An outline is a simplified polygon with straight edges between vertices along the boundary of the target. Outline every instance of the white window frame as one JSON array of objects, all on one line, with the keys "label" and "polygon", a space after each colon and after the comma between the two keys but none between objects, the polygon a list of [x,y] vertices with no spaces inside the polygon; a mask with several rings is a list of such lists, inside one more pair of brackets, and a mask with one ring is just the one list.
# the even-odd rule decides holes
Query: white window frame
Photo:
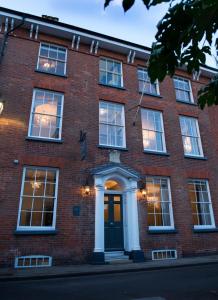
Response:
[{"label": "white window frame", "polygon": [[[189,103],[194,104],[194,99],[192,90],[191,81],[189,79],[178,76],[174,76],[173,79],[173,81],[175,93],[176,96],[176,90],[178,90],[178,88],[176,88],[174,83],[174,79],[183,81],[187,81],[189,86],[190,100],[190,101],[181,100],[176,98],[176,101],[185,103]],[[181,90],[180,88],[179,90]],[[184,91],[183,89],[182,91]],[[187,91],[186,89],[185,91]]]},{"label": "white window frame", "polygon": [[[143,89],[141,92],[139,88],[139,92],[143,94],[147,94],[156,96],[160,96],[159,81],[157,80],[155,80],[155,83],[153,83],[155,85],[156,89],[156,93],[150,93],[145,90],[144,86],[143,85]],[[141,80],[139,80],[138,73],[138,71],[148,72],[146,68],[140,67],[138,67],[137,71],[138,83],[139,85],[139,81],[147,82],[148,83],[151,85],[153,84],[150,82],[150,79],[148,76],[149,80],[149,81]]]},{"label": "white window frame", "polygon": [[[163,112],[158,110],[149,109],[145,108],[141,108],[141,115],[142,131],[142,143],[143,141],[143,132],[144,130],[148,130],[149,129],[145,129],[143,128],[142,115],[142,111],[144,111],[159,112],[160,114],[160,118],[161,122],[162,132],[161,131],[162,135],[160,136],[162,136],[162,140],[163,150],[161,151],[157,150],[153,150],[145,148],[144,147],[144,142],[143,144],[143,148],[144,152],[148,152],[161,153],[167,153],[166,145],[165,134],[163,118]],[[158,131],[153,131],[156,132]]]},{"label": "white window frame", "polygon": [[[194,117],[191,117],[183,115],[179,115],[179,119],[181,131],[182,140],[184,152],[184,155],[188,157],[204,157],[203,149],[202,144],[200,132],[198,119]],[[180,123],[181,118],[186,118],[193,119],[195,121],[197,133],[198,134],[197,139],[198,137],[198,145],[200,153],[199,155],[193,154],[187,154],[185,151],[184,143],[183,140],[183,136],[186,137],[193,137],[191,136],[183,135],[182,132],[181,121]],[[195,136],[194,138],[196,138]]]},{"label": "white window frame", "polygon": [[[175,249],[160,249],[158,250],[152,250],[152,260],[170,260],[175,259],[173,260],[177,259],[177,250]],[[155,254],[159,254],[160,253],[162,254],[162,258],[155,258]],[[166,257],[163,257],[163,253],[167,254],[166,255]],[[174,257],[171,256],[172,252],[174,253]],[[169,255],[167,258],[168,253]]]},{"label": "white window frame", "polygon": [[[16,268],[20,268],[18,269],[23,268],[21,269],[28,268],[36,268],[51,267],[52,265],[52,258],[51,256],[39,255],[26,255],[28,256],[23,256],[15,257],[15,262],[14,267]],[[18,263],[19,259],[24,259],[25,262],[25,259],[48,259],[48,264],[46,265],[31,265],[27,266],[23,265],[24,266],[19,266]]]},{"label": "white window frame", "polygon": [[[38,53],[37,66],[37,71],[43,72],[49,74],[53,74],[57,76],[66,76],[67,60],[68,52],[66,47],[61,46],[54,44],[47,43],[45,42],[41,42],[40,45]],[[49,48],[52,46],[62,49],[66,50],[65,62],[64,69],[64,75],[51,72],[48,71],[48,72],[45,71],[40,69],[39,66],[40,54],[41,46],[44,45],[49,46]],[[54,59],[52,60],[59,61],[58,59]],[[44,58],[46,58],[45,56]]]},{"label": "white window frame", "polygon": [[[44,89],[34,88],[33,92],[31,108],[29,122],[28,132],[28,136],[29,138],[33,138],[45,140],[60,141],[62,137],[62,129],[63,117],[64,99],[64,94],[59,92],[48,90]],[[40,91],[47,92],[55,94],[61,95],[62,99],[62,104],[61,108],[60,121],[59,138],[45,137],[31,135],[31,128],[33,120],[33,116],[36,114],[33,111],[34,108],[35,98],[36,91]]]},{"label": "white window frame", "polygon": [[154,176],[150,175],[152,176],[146,176],[146,178],[162,179],[166,179],[167,181],[168,190],[169,198],[169,210],[170,220],[171,226],[148,226],[149,230],[160,231],[169,230],[173,230],[175,229],[174,220],[173,210],[172,203],[172,197],[171,192],[170,179],[169,177],[159,176]]},{"label": "white window frame", "polygon": [[[116,60],[111,58],[105,57],[100,57],[99,62],[99,83],[107,86],[118,88],[123,88],[123,66],[122,61]],[[101,70],[100,67],[100,63],[101,59],[106,60],[106,73],[111,73],[116,75],[120,75],[121,77],[121,85],[119,86],[106,83],[107,84],[102,83],[100,80],[100,74]],[[114,63],[119,63],[121,68],[121,72],[120,74],[112,72],[109,72],[107,69],[107,61],[116,62]],[[104,69],[103,71],[105,71]]]},{"label": "white window frame", "polygon": [[[125,113],[125,109],[124,104],[113,102],[101,100],[99,102],[99,145],[104,147],[117,148],[126,148],[126,130]],[[117,105],[122,107],[123,123],[123,144],[122,146],[112,145],[104,144],[100,143],[100,124],[102,124],[112,126],[118,126],[116,125],[111,125],[107,123],[101,123],[100,120],[100,105],[102,102],[110,104]]]},{"label": "white window frame", "polygon": [[[20,195],[20,199],[18,212],[17,225],[17,231],[51,231],[55,230],[56,226],[56,212],[57,208],[58,192],[59,171],[59,170],[60,169],[48,167],[28,166],[23,167],[22,181]],[[22,205],[22,201],[24,186],[26,171],[28,169],[32,169],[49,170],[56,171],[56,175],[55,192],[54,202],[53,215],[52,226],[20,226],[21,211]]]},{"label": "white window frame", "polygon": [[[194,229],[208,229],[215,228],[215,222],[213,209],[213,205],[212,205],[210,189],[209,185],[209,181],[205,179],[192,179],[194,178],[190,179],[189,178],[188,182],[203,181],[206,183],[208,198],[209,202],[206,202],[209,204],[209,208],[211,220],[211,225],[194,225]],[[192,212],[192,217],[193,215],[193,210]],[[192,205],[192,202],[191,203]]]}]

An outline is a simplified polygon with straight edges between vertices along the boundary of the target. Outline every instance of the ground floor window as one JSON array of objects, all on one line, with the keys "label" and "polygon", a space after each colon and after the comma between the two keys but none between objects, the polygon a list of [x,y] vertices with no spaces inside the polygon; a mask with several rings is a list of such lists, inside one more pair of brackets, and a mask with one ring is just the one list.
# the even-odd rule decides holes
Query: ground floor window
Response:
[{"label": "ground floor window", "polygon": [[58,175],[58,170],[51,168],[29,167],[25,167],[23,171],[22,186],[21,191],[20,204],[18,216],[18,222],[17,226],[19,230],[23,230],[46,229],[46,230],[55,228],[55,221],[56,211],[57,197]]},{"label": "ground floor window", "polygon": [[189,180],[188,183],[189,199],[191,203],[192,209],[193,220],[194,228],[210,227],[214,227],[215,226],[212,206],[209,189],[209,185],[207,180]]},{"label": "ground floor window", "polygon": [[147,201],[148,219],[148,223],[149,229],[166,229],[174,227],[171,196],[170,187],[170,183],[169,178],[159,177],[146,177],[146,195]]}]

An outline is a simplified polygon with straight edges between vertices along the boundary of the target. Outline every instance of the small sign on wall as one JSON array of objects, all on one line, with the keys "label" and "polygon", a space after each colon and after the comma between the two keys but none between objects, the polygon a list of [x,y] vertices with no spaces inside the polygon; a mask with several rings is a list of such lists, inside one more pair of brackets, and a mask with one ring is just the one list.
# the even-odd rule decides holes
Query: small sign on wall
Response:
[{"label": "small sign on wall", "polygon": [[73,216],[80,216],[80,206],[73,206]]}]

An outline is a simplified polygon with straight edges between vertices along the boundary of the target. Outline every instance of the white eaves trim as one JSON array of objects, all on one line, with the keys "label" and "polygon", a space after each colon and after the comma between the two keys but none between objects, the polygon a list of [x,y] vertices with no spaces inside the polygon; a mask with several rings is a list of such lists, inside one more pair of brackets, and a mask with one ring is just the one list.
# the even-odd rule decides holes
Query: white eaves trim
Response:
[{"label": "white eaves trim", "polygon": [[[45,22],[36,20],[29,18],[25,18],[25,21],[30,23],[33,24],[39,25],[52,28],[58,30],[64,31],[76,35],[74,34],[79,35],[84,37],[89,38],[93,40],[93,38],[99,41],[122,47],[123,47],[129,50],[133,50],[139,52],[147,54],[150,54],[150,51],[145,50],[141,50],[143,49],[137,47],[131,46],[128,47],[127,45],[120,42],[112,41],[108,39],[97,36],[97,35],[85,33],[77,30],[72,30],[63,26],[56,25],[52,24],[49,24]],[[3,16],[9,17],[20,20],[22,20],[22,17],[12,14],[0,11],[0,15],[5,15]]]}]

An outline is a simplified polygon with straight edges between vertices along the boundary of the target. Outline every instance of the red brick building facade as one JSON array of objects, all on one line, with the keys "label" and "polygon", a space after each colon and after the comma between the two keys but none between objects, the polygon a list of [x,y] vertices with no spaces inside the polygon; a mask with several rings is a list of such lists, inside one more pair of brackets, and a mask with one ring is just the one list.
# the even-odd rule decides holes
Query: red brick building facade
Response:
[{"label": "red brick building facade", "polygon": [[92,32],[55,21],[1,8],[0,41],[1,45],[0,92],[4,105],[0,118],[0,215],[1,219],[0,240],[0,266],[19,266],[94,262],[102,263],[114,253],[124,254],[134,261],[200,255],[218,253],[218,189],[217,185],[218,173],[217,157],[218,151],[218,132],[215,125],[218,112],[216,107],[200,110],[196,103],[198,89],[212,78],[216,70],[202,65],[198,78],[188,75],[185,70],[178,70],[174,78],[167,77],[162,83],[151,84],[147,75],[146,66],[150,49],[145,47]]}]

